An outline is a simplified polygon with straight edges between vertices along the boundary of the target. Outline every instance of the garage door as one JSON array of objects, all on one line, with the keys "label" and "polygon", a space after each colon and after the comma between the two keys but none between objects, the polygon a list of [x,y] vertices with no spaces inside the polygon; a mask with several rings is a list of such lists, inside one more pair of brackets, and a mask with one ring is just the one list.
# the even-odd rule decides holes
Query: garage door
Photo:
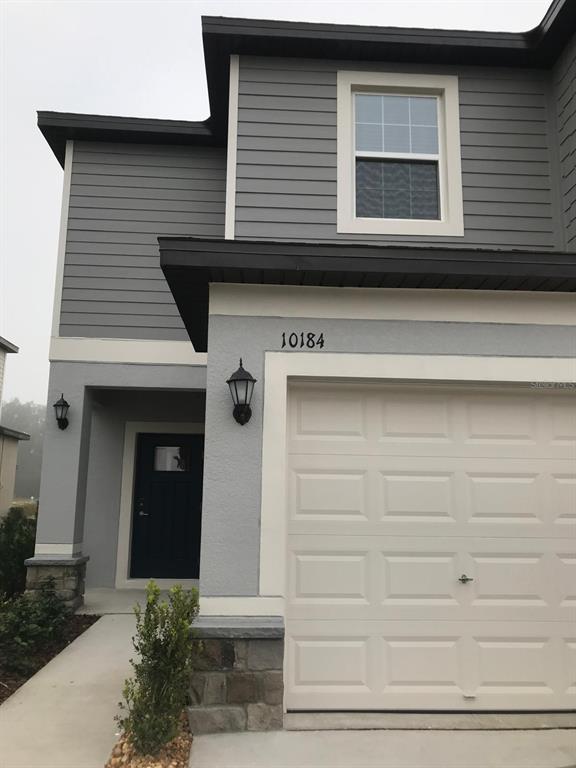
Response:
[{"label": "garage door", "polygon": [[576,520],[576,398],[567,390],[352,386],[344,385],[297,385],[290,390],[288,461],[289,485],[286,703],[289,710],[521,710],[576,709],[576,551],[574,535]]}]

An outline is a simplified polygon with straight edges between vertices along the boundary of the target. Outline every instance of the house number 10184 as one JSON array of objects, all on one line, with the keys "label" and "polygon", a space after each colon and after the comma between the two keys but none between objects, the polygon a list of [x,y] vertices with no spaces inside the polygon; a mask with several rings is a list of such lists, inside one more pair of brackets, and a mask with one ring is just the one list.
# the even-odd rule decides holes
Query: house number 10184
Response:
[{"label": "house number 10184", "polygon": [[324,334],[322,333],[318,334],[314,332],[290,332],[292,333],[282,332],[282,349],[288,348],[297,349],[295,348],[301,349],[306,348],[311,349],[318,348],[322,349],[324,346]]}]

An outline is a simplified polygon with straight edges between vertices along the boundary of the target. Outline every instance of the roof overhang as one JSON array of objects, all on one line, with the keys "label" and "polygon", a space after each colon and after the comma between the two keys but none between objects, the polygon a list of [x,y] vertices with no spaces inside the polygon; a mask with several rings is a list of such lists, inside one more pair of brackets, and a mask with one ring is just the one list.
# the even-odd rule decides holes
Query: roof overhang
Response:
[{"label": "roof overhang", "polygon": [[25,441],[30,439],[30,435],[10,428],[6,427],[0,425],[0,437],[5,437],[19,441]]},{"label": "roof overhang", "polygon": [[187,121],[120,117],[39,111],[38,116],[38,126],[63,167],[67,140],[119,142],[154,144],[168,144],[210,146],[215,144],[216,140],[210,126],[211,121]]},{"label": "roof overhang", "polygon": [[351,287],[394,287],[422,289],[506,290],[576,292],[576,253],[509,250],[493,250],[326,244],[189,238],[159,238],[161,265],[191,340],[197,351],[207,351],[209,285],[216,282],[308,286]]},{"label": "roof overhang", "polygon": [[521,33],[468,31],[306,23],[223,17],[202,17],[202,33],[211,117],[204,122],[148,119],[50,112],[38,112],[38,126],[63,166],[66,140],[73,139],[116,142],[208,145],[225,146],[227,134],[230,55],[241,55],[366,62],[371,61],[437,65],[442,64],[547,68],[556,60],[568,40],[576,30],[576,0],[554,0],[541,23],[530,31]]},{"label": "roof overhang", "polygon": [[4,338],[0,336],[0,349],[7,353],[18,353],[19,347],[10,342]]},{"label": "roof overhang", "polygon": [[469,31],[307,23],[207,16],[202,18],[203,42],[211,112],[216,135],[226,128],[229,66],[230,54],[240,55],[364,62],[369,61],[426,64],[440,64],[547,68],[552,64],[576,29],[576,0],[554,0],[540,24],[534,29],[521,33]]}]

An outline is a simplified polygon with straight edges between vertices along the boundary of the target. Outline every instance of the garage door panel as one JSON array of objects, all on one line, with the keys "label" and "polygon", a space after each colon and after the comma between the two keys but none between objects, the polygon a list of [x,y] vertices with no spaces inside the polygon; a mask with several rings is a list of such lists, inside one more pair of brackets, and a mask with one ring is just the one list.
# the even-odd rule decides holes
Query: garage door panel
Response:
[{"label": "garage door panel", "polygon": [[439,389],[433,394],[422,388],[388,388],[384,396],[377,388],[360,389],[354,388],[339,392],[333,385],[320,391],[311,385],[295,388],[297,401],[290,415],[288,453],[331,453],[421,456],[437,456],[439,452],[447,456],[461,457],[490,456],[525,458],[576,458],[576,418],[571,393],[560,391],[552,393],[535,390],[487,392],[456,389]]},{"label": "garage door panel", "polygon": [[451,387],[308,385],[295,387],[290,398],[288,456],[287,703],[289,709],[439,710],[576,709],[576,408],[569,392]]},{"label": "garage door panel", "polygon": [[564,708],[576,708],[576,642],[573,624],[528,622],[495,622],[488,627],[483,623],[469,622],[465,635],[461,633],[461,622],[355,622],[352,627],[348,622],[324,622],[292,621],[287,650],[286,696],[288,709],[363,709],[496,710],[507,709],[530,710]]},{"label": "garage door panel", "polygon": [[315,530],[313,523],[348,525],[342,532],[366,532],[376,524],[388,533],[421,532],[423,524],[432,533],[448,535],[565,536],[572,525],[576,529],[576,462],[557,459],[553,461],[482,458],[421,457],[417,458],[368,456],[303,455],[289,457],[289,522],[291,530]]},{"label": "garage door panel", "polygon": [[[557,553],[557,540],[520,540],[451,538],[446,540],[421,537],[354,537],[294,535],[290,537],[290,547],[287,616],[302,619],[390,619],[481,620],[575,620],[576,589],[573,577],[576,570],[576,542],[564,542],[564,552]],[[462,584],[459,579],[464,574],[472,580]]]}]

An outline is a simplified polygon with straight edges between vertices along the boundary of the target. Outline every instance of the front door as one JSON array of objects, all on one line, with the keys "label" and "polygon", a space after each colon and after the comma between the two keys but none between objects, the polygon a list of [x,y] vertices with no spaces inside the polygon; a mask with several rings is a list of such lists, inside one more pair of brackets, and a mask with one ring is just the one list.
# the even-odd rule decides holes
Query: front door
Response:
[{"label": "front door", "polygon": [[194,579],[199,577],[203,455],[204,436],[196,434],[139,434],[137,440],[135,480],[132,519],[132,531],[130,573],[130,578],[146,578]]}]

